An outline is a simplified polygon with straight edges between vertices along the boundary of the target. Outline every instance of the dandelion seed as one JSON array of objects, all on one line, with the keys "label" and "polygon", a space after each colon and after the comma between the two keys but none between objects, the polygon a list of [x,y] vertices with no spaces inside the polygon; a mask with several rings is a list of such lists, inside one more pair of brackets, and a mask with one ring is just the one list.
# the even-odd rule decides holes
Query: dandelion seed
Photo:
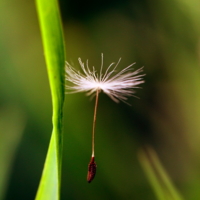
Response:
[{"label": "dandelion seed", "polygon": [[88,166],[88,169],[87,180],[89,184],[94,178],[96,173],[96,171],[97,166],[94,160],[96,159],[93,157],[91,157],[91,160]]},{"label": "dandelion seed", "polygon": [[121,58],[119,60],[115,65],[115,63],[111,63],[103,74],[103,53],[102,55],[102,59],[100,71],[99,75],[93,66],[92,71],[88,65],[88,59],[86,62],[86,67],[80,58],[78,59],[83,73],[82,73],[74,68],[66,61],[66,80],[72,84],[70,85],[66,85],[67,94],[68,93],[87,92],[87,96],[91,95],[96,97],[94,112],[93,124],[92,135],[92,153],[91,160],[88,167],[88,172],[87,181],[90,183],[93,179],[95,175],[96,171],[96,164],[94,161],[95,157],[94,150],[95,135],[96,117],[98,101],[99,93],[102,91],[110,97],[114,101],[118,103],[120,101],[127,103],[126,101],[129,96],[134,96],[134,88],[138,88],[138,85],[144,83],[143,78],[144,74],[140,74],[143,70],[143,68],[133,71],[131,67],[136,63],[133,63],[117,73],[116,74],[116,69],[120,62]]}]

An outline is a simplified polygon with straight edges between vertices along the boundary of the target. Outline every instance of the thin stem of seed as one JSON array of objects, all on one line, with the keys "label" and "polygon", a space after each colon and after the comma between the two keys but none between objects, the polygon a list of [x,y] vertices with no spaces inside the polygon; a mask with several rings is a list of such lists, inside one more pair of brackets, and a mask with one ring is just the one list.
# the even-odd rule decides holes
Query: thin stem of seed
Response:
[{"label": "thin stem of seed", "polygon": [[96,98],[94,112],[93,124],[92,137],[92,157],[94,157],[94,153],[95,141],[95,131],[96,121],[96,117],[98,102],[99,91],[97,88],[96,93]]}]

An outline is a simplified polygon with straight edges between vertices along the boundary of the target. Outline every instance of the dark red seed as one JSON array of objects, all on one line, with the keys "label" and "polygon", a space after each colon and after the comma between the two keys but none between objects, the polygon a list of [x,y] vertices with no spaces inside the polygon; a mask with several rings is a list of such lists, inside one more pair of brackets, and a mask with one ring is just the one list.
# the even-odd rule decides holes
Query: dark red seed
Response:
[{"label": "dark red seed", "polygon": [[97,166],[94,160],[96,159],[93,157],[91,157],[91,160],[88,166],[88,169],[87,180],[89,184],[94,178],[96,173],[96,171]]}]

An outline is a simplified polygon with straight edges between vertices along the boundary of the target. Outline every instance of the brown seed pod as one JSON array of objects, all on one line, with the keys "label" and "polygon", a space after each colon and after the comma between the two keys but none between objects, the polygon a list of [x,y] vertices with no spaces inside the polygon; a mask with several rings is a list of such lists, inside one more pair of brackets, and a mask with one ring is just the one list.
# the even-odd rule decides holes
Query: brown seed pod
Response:
[{"label": "brown seed pod", "polygon": [[91,160],[88,166],[88,170],[87,179],[88,183],[89,183],[94,179],[96,172],[97,165],[96,164],[94,160],[95,160],[95,157],[91,157]]}]

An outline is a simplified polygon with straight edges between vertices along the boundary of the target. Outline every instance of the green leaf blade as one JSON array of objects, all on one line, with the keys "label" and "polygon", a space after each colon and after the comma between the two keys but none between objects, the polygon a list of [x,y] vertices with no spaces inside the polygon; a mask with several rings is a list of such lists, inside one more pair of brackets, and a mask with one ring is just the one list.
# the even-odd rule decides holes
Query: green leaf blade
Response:
[{"label": "green leaf blade", "polygon": [[37,200],[47,199],[52,200],[59,199],[59,185],[58,180],[59,182],[58,173],[58,165],[54,163],[57,163],[56,157],[57,159],[57,152],[55,151],[56,147],[56,141],[55,134],[52,134],[52,136],[49,147],[48,152],[46,159],[42,177],[40,183],[37,194],[36,199]]},{"label": "green leaf blade", "polygon": [[59,200],[60,196],[61,169],[62,159],[62,121],[64,98],[64,74],[65,56],[64,43],[60,15],[58,7],[57,0],[36,0],[38,14],[42,36],[42,38],[44,49],[50,86],[52,99],[53,113],[52,121],[53,125],[53,129],[45,163],[39,187],[36,196],[36,200]]}]

